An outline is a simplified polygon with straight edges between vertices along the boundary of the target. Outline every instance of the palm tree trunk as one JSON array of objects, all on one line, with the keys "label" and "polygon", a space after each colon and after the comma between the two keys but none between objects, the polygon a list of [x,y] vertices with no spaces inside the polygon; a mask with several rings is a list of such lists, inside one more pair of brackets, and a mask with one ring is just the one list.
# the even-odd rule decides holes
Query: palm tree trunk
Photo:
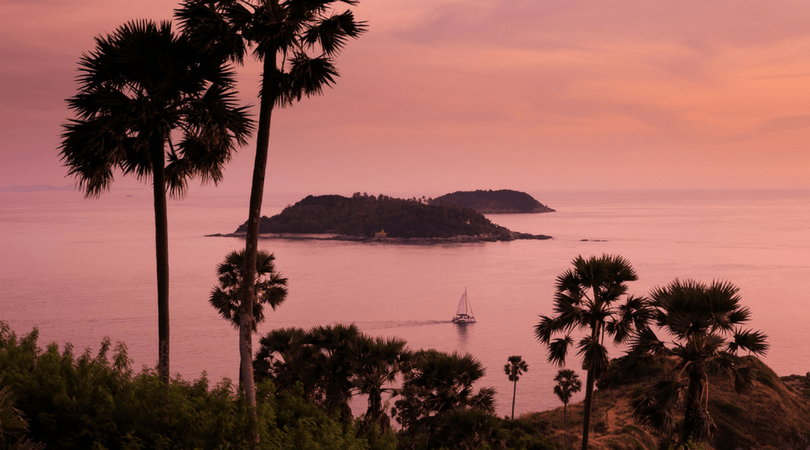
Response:
[{"label": "palm tree trunk", "polygon": [[681,437],[681,442],[684,443],[688,441],[690,437],[698,438],[692,434],[694,434],[696,410],[700,405],[702,387],[701,384],[701,375],[690,373],[689,376],[689,383],[686,400],[683,433]]},{"label": "palm tree trunk", "polygon": [[564,403],[564,448],[567,449],[567,403],[568,402]]},{"label": "palm tree trunk", "polygon": [[593,372],[589,369],[586,382],[586,390],[584,402],[583,423],[582,450],[588,450],[589,430],[589,426],[592,407],[592,403],[593,391],[595,382]]},{"label": "palm tree trunk", "polygon": [[259,229],[264,185],[268,156],[271,120],[274,103],[278,94],[276,60],[275,55],[266,55],[263,62],[263,76],[255,159],[251,190],[244,262],[240,304],[240,331],[240,381],[246,397],[250,418],[250,433],[254,443],[259,442],[256,411],[256,396],[252,365],[252,313],[255,300],[254,289],[256,274],[256,265]]},{"label": "palm tree trunk", "polygon": [[514,382],[513,392],[513,396],[512,409],[511,419],[514,420],[514,414],[515,402],[516,392],[516,388],[517,378]]},{"label": "palm tree trunk", "polygon": [[170,338],[169,301],[169,278],[168,233],[167,202],[164,166],[165,162],[164,157],[163,140],[157,132],[150,143],[153,178],[154,211],[155,219],[156,267],[157,271],[158,301],[158,328],[159,334],[158,370],[159,376],[166,389],[168,395],[168,390],[170,371],[169,362]]}]

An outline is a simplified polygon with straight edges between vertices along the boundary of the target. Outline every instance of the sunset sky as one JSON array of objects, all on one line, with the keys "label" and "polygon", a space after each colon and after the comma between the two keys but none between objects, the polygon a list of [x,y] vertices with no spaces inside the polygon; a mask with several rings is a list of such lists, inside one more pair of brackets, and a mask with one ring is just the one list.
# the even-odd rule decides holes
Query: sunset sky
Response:
[{"label": "sunset sky", "polygon": [[[337,61],[341,76],[333,89],[274,114],[267,191],[348,194],[357,191],[421,196],[468,189],[571,190],[609,189],[810,188],[810,3],[805,1],[708,1],[433,0],[365,0],[353,10],[358,18],[369,22],[369,32],[348,45]],[[77,63],[82,53],[93,49],[95,36],[109,33],[126,21],[136,19],[169,20],[177,3],[170,0],[0,0],[0,115],[0,185],[72,184],[58,158],[61,126],[72,115],[63,101],[76,92]],[[248,193],[254,143],[241,149],[227,168],[222,190]],[[260,68],[252,60],[239,71],[239,91],[245,103],[255,104]],[[118,177],[114,187],[145,186],[135,181]]]}]

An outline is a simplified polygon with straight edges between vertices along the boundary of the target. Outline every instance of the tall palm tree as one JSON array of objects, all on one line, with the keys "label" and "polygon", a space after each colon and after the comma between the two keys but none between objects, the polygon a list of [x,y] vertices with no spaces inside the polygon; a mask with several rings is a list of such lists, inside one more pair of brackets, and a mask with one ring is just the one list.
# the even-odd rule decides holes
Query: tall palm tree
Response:
[{"label": "tall palm tree", "polygon": [[[632,413],[635,419],[658,433],[669,436],[679,431],[681,445],[691,439],[699,443],[710,438],[715,425],[708,411],[709,388],[708,373],[723,374],[733,377],[737,392],[743,393],[751,388],[755,375],[752,361],[736,356],[741,350],[756,355],[764,355],[768,348],[767,336],[759,331],[741,328],[742,324],[750,320],[750,310],[740,304],[739,289],[733,284],[722,281],[714,281],[709,285],[691,280],[676,280],[666,286],[653,289],[651,296],[655,314],[655,324],[672,338],[673,348],[669,350],[650,328],[641,331],[634,340],[633,349],[628,353],[627,364],[631,364],[644,356],[665,354],[674,356],[677,361],[669,377],[656,383],[648,392],[632,403]],[[684,419],[680,425],[675,423],[674,411],[680,403],[684,406]]]},{"label": "tall palm tree", "polygon": [[505,374],[509,377],[507,378],[514,383],[513,390],[513,397],[511,418],[514,419],[514,412],[516,393],[516,385],[520,375],[521,375],[528,370],[528,366],[521,356],[515,356],[517,355],[508,357],[508,362],[504,367]]},{"label": "tall palm tree", "polygon": [[554,379],[556,383],[553,389],[553,391],[564,404],[564,447],[567,448],[567,406],[573,394],[579,392],[582,385],[577,373],[570,369],[560,369]]},{"label": "tall palm tree", "polygon": [[[630,337],[633,330],[644,327],[649,317],[649,310],[644,299],[627,296],[627,282],[637,280],[636,272],[628,261],[620,256],[604,254],[600,257],[584,258],[580,255],[572,261],[573,267],[557,277],[554,304],[555,317],[542,316],[535,328],[535,337],[548,348],[548,361],[562,367],[565,363],[569,348],[574,345],[573,331],[585,331],[584,335],[577,344],[578,353],[582,358],[582,365],[587,374],[584,406],[582,450],[588,450],[589,430],[594,384],[607,370],[609,363],[608,352],[604,342],[606,336],[611,336],[615,344],[622,344]],[[619,303],[622,297],[627,297],[624,304]],[[557,333],[563,336],[552,340]]]},{"label": "tall palm tree", "polygon": [[[215,286],[211,293],[209,300],[210,304],[219,311],[220,315],[238,329],[240,325],[238,313],[241,295],[243,262],[245,254],[244,250],[238,251],[234,250],[227,255],[223,263],[219,264],[217,268],[219,286]],[[285,301],[287,293],[287,281],[275,268],[275,256],[260,249],[257,254],[256,267],[256,281],[254,287],[256,298],[254,305],[252,317],[252,332],[257,332],[257,324],[265,321],[264,305],[268,305],[274,310]]]},{"label": "tall palm tree", "polygon": [[222,178],[222,167],[229,159],[236,143],[245,144],[252,125],[243,107],[236,107],[233,74],[227,65],[195,50],[184,35],[175,35],[168,22],[156,23],[144,20],[126,23],[106,37],[97,37],[95,50],[83,55],[79,63],[79,92],[68,100],[68,105],[78,116],[64,125],[60,155],[70,174],[76,177],[86,197],[97,197],[110,188],[116,169],[143,180],[152,179],[155,217],[159,330],[159,348],[158,369],[161,378],[168,387],[169,371],[169,271],[167,217],[167,192],[178,198],[185,194],[188,179],[195,177],[216,183]]},{"label": "tall palm tree", "polygon": [[354,6],[358,0],[184,0],[175,14],[185,32],[190,34],[195,45],[224,58],[241,63],[248,48],[253,46],[253,55],[263,63],[256,150],[249,208],[244,267],[240,327],[240,361],[244,368],[244,384],[249,409],[255,414],[255,397],[254,380],[251,374],[252,345],[250,329],[250,316],[254,299],[253,287],[255,277],[254,268],[258,245],[259,225],[268,155],[271,119],[274,108],[290,106],[304,96],[321,95],[324,86],[332,86],[338,74],[333,62],[349,38],[358,38],[365,30],[365,23],[356,21],[351,11],[335,12],[334,7],[338,2]]}]

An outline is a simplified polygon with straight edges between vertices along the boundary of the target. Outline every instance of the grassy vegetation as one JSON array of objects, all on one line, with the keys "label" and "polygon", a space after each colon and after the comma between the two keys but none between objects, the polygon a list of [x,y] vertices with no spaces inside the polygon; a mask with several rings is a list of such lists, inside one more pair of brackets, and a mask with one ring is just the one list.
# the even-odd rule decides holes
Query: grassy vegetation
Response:
[{"label": "grassy vegetation", "polygon": [[[796,388],[787,385],[769,368],[757,359],[745,357],[756,365],[757,380],[752,391],[745,394],[736,394],[733,380],[722,377],[710,377],[711,387],[709,405],[709,411],[715,422],[716,430],[710,442],[694,447],[709,450],[758,449],[806,449],[810,443],[810,409],[808,405],[809,397]],[[666,441],[633,422],[629,415],[629,403],[665,372],[670,363],[664,357],[649,362],[635,374],[623,374],[616,370],[616,360],[612,362],[611,371],[601,382],[595,396],[594,411],[594,431],[601,422],[607,426],[601,431],[595,431],[591,437],[590,448],[596,450],[625,449],[648,449],[669,448]],[[562,406],[557,409],[525,415],[523,419],[537,425],[547,423],[552,438],[562,443],[563,429],[563,414]],[[569,405],[569,448],[571,442],[579,443],[582,420],[582,404]],[[803,384],[807,377],[795,377]]]}]

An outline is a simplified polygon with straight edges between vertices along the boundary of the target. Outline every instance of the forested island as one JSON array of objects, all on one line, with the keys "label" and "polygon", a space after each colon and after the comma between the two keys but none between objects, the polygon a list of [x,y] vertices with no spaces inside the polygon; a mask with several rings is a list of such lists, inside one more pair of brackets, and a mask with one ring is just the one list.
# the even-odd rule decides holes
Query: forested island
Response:
[{"label": "forested island", "polygon": [[[393,198],[382,194],[378,196],[356,193],[351,197],[336,195],[308,196],[295,204],[287,207],[279,214],[272,217],[263,216],[260,221],[260,233],[278,235],[301,235],[320,236],[327,235],[331,239],[364,240],[401,240],[480,241],[485,240],[489,241],[523,239],[549,239],[549,236],[518,233],[493,223],[479,212],[455,205],[430,205],[426,200]],[[243,223],[233,234],[238,235],[246,232],[247,223]]]},{"label": "forested island", "polygon": [[428,204],[436,206],[451,205],[472,209],[482,214],[529,213],[536,213],[555,212],[555,210],[541,203],[525,192],[504,189],[495,191],[491,190],[459,191],[441,196],[429,201]]}]

